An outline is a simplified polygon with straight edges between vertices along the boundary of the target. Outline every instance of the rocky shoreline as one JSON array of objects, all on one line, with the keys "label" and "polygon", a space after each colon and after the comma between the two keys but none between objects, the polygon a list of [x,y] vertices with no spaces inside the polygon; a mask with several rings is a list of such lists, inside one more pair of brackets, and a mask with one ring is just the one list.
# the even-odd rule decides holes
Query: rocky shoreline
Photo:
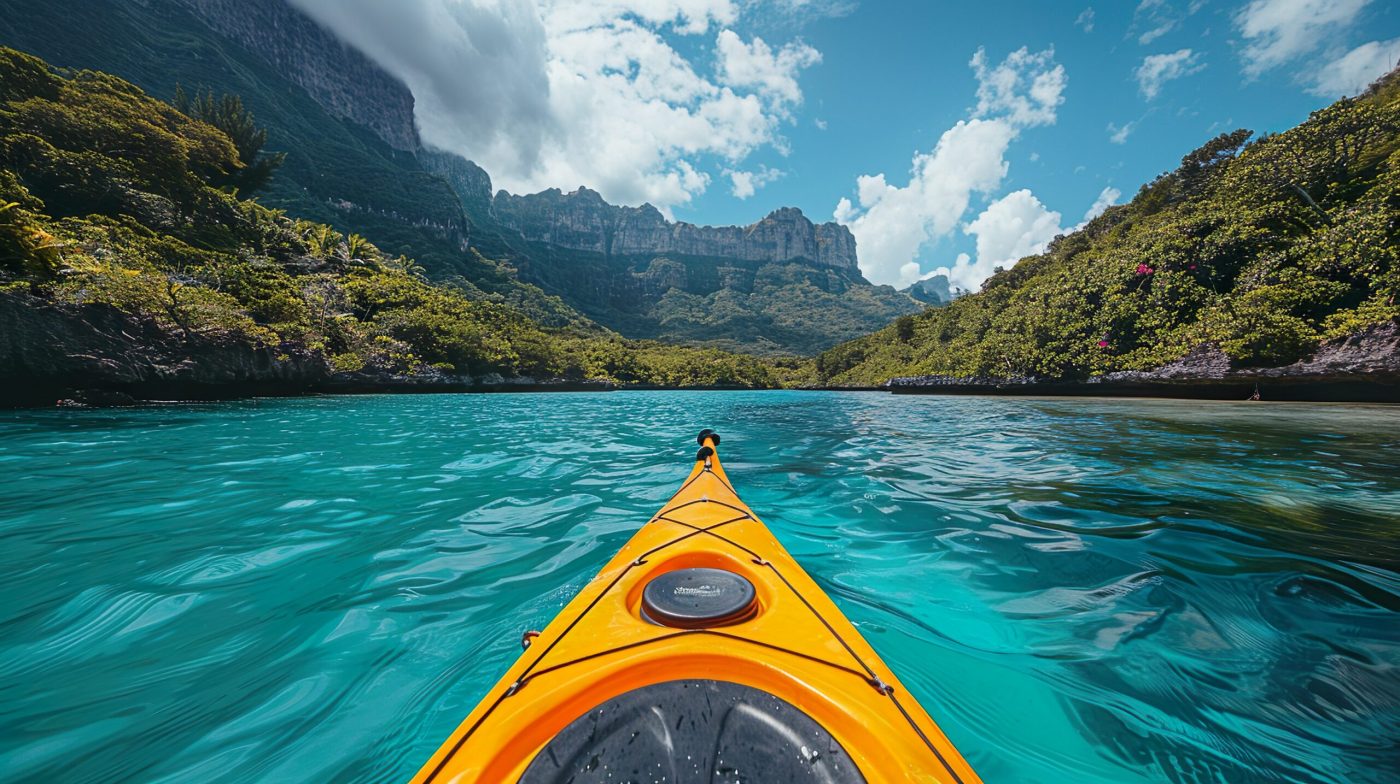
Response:
[{"label": "rocky shoreline", "polygon": [[335,372],[323,354],[299,345],[253,347],[239,339],[198,335],[181,336],[108,305],[59,306],[30,295],[10,293],[0,296],[0,407],[107,406],[135,405],[143,401],[200,401],[262,396],[399,392],[412,393],[436,392],[599,391],[616,388],[610,381],[580,379],[453,375],[430,368],[411,376],[381,371]]},{"label": "rocky shoreline", "polygon": [[1084,379],[925,376],[893,378],[880,387],[896,394],[1156,397],[1198,399],[1248,400],[1257,393],[1261,400],[1348,402],[1400,402],[1400,323],[1393,321],[1369,326],[1350,336],[1325,342],[1313,355],[1286,366],[1263,368],[1236,367],[1217,346],[1205,344],[1178,360],[1151,371],[1116,372]]},{"label": "rocky shoreline", "polygon": [[[58,306],[36,297],[11,292],[0,297],[0,407],[105,406],[136,405],[143,401],[206,401],[261,396],[291,396],[317,394],[608,391],[623,389],[662,389],[653,385],[621,386],[606,380],[454,375],[431,369],[411,376],[381,371],[335,372],[323,354],[295,345],[253,347],[240,340],[197,335],[180,336],[107,305]],[[1181,359],[1152,371],[1112,373],[1089,379],[917,377],[895,378],[874,389],[900,394],[1144,397],[1246,400],[1258,392],[1261,399],[1348,402],[1400,402],[1400,322],[1386,322],[1323,344],[1312,356],[1280,368],[1238,368],[1216,346],[1202,346]]]}]

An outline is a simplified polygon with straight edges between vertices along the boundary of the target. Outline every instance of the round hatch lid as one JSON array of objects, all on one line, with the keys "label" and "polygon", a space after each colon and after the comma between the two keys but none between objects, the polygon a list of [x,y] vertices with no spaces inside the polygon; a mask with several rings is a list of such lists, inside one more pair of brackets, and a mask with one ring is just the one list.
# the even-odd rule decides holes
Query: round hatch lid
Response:
[{"label": "round hatch lid", "polygon": [[739,574],[723,569],[697,567],[670,571],[653,578],[644,588],[642,599],[642,613],[647,620],[660,625],[681,628],[702,628],[732,624],[751,619],[757,612],[756,592],[752,582]]}]

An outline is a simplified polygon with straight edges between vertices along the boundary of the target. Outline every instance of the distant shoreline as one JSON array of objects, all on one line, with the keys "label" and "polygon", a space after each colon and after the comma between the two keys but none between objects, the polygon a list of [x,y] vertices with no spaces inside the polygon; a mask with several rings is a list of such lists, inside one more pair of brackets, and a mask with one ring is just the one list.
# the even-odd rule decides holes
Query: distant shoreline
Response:
[{"label": "distant shoreline", "polygon": [[[719,392],[750,391],[784,391],[780,388],[718,387],[673,387],[616,385],[602,382],[540,381],[531,383],[461,384],[384,383],[326,384],[294,388],[254,384],[235,384],[223,386],[181,385],[163,388],[155,384],[143,389],[101,388],[4,390],[0,395],[0,410],[27,410],[56,408],[117,408],[184,403],[212,403],[264,398],[314,397],[370,395],[546,393],[692,391]],[[903,386],[801,387],[796,391],[857,392],[881,392],[896,396],[982,396],[987,397],[1247,401],[1253,395],[1255,386],[1236,383],[1218,384],[1135,384],[1068,382],[999,384],[945,384],[923,387]],[[1400,404],[1400,385],[1356,381],[1339,383],[1311,382],[1260,385],[1260,402],[1304,402]]]},{"label": "distant shoreline", "polygon": [[[125,320],[71,335],[63,330],[72,322],[37,324],[22,317],[33,312],[15,308],[7,332],[0,328],[0,408],[42,408],[63,405],[94,407],[135,406],[147,401],[214,401],[246,398],[338,394],[376,394],[703,390],[724,391],[759,389],[740,385],[717,386],[622,384],[605,379],[545,378],[491,374],[460,376],[431,368],[410,376],[378,371],[334,372],[323,358],[308,352],[208,343],[195,347],[177,342],[174,353],[139,342],[122,331]],[[832,391],[878,391],[901,395],[950,395],[1247,400],[1257,393],[1262,401],[1400,403],[1400,321],[1373,324],[1349,336],[1324,343],[1312,355],[1281,367],[1238,367],[1216,346],[1205,343],[1172,363],[1147,371],[1120,371],[1087,378],[914,376],[890,379],[879,385],[810,387]]]}]

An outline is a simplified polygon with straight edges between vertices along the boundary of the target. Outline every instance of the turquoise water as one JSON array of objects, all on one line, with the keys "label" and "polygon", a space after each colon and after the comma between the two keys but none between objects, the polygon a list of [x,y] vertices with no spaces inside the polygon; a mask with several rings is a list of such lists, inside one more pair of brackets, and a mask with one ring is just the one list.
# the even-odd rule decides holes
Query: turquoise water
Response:
[{"label": "turquoise water", "polygon": [[51,782],[375,782],[407,779],[518,654],[521,630],[541,627],[675,489],[689,466],[696,429],[715,426],[736,488],[846,612],[989,782],[1394,782],[1400,752],[1400,409],[1327,405],[894,397],[874,393],[672,393],[325,397],[107,411],[0,412],[0,779]]}]

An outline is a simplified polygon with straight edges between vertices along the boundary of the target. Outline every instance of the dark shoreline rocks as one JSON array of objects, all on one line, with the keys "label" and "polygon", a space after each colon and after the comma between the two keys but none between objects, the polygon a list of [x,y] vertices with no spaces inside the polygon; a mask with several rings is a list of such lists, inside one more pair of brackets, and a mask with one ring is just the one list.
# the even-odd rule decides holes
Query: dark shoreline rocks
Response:
[{"label": "dark shoreline rocks", "polygon": [[975,377],[927,376],[892,378],[880,387],[896,394],[923,394],[1159,397],[1197,399],[1249,399],[1258,391],[1261,400],[1284,400],[1354,402],[1400,402],[1400,323],[1393,321],[1368,326],[1349,336],[1324,342],[1313,355],[1286,366],[1263,368],[1235,367],[1218,346],[1204,344],[1176,361],[1150,371],[1122,371],[1084,379],[1063,379],[1032,377]]},{"label": "dark shoreline rocks", "polygon": [[431,369],[413,376],[371,371],[336,374],[321,353],[296,344],[255,347],[233,337],[193,335],[186,337],[107,305],[58,305],[24,293],[0,293],[0,407],[110,407],[136,405],[143,401],[204,401],[260,396],[289,396],[327,393],[573,391],[615,389],[611,382],[582,379],[509,378],[493,374],[477,377],[452,375]]}]

